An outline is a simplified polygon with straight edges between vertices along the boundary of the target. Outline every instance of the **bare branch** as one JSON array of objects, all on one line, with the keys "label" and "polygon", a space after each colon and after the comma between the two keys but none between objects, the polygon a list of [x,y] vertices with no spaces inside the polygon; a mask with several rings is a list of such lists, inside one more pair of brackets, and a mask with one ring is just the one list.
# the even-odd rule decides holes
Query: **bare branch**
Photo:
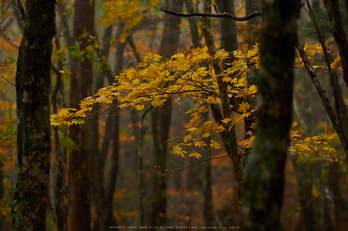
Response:
[{"label": "bare branch", "polygon": [[12,41],[11,40],[4,32],[0,26],[0,32],[2,36],[6,41],[7,42],[14,47],[18,49],[19,47],[20,46]]},{"label": "bare branch", "polygon": [[17,86],[14,84],[6,78],[5,77],[1,71],[0,74],[1,72],[1,77],[7,81],[9,83],[14,86]]},{"label": "bare branch", "polygon": [[347,159],[348,157],[348,143],[346,139],[345,138],[346,136],[343,129],[342,128],[334,109],[331,104],[323,88],[322,87],[317,75],[314,70],[310,63],[310,62],[304,50],[304,46],[299,41],[298,36],[297,39],[296,47],[305,66],[320,97],[322,101],[323,105],[327,112],[331,122],[337,133],[345,152]]},{"label": "bare branch", "polygon": [[[175,169],[171,171],[167,171],[163,170],[166,172],[164,173],[158,173],[163,176],[168,176],[173,173],[179,171],[192,167],[198,164],[203,163],[203,162],[217,159],[227,158],[231,157],[229,155],[225,155],[223,156],[213,157],[201,160],[202,161],[199,161],[187,166]],[[157,168],[161,168],[160,166],[154,166]],[[160,169],[162,170],[164,169],[162,169]]]},{"label": "bare branch", "polygon": [[[246,21],[251,19],[257,16],[261,16],[261,12],[260,11],[256,11],[251,14],[244,17],[238,17],[231,14],[225,12],[220,14],[216,14],[198,13],[194,13],[188,14],[178,13],[168,10],[163,9],[163,7],[162,6],[161,11],[162,11],[169,14],[176,15],[174,16],[187,17],[199,16],[206,17],[215,17],[224,18],[228,18],[232,19],[236,21]],[[217,12],[218,12],[216,8],[215,8]]]}]

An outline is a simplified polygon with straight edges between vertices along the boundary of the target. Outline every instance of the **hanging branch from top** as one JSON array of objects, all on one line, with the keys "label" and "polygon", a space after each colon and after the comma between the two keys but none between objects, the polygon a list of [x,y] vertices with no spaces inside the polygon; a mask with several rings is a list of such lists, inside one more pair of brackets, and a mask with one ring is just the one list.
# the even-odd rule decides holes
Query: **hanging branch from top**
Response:
[{"label": "hanging branch from top", "polygon": [[168,10],[163,9],[163,6],[160,10],[166,13],[178,16],[185,17],[201,16],[206,17],[219,17],[230,18],[236,21],[246,21],[251,19],[257,16],[261,16],[261,12],[260,11],[256,11],[244,17],[238,17],[236,16],[225,12],[221,13],[218,11],[216,5],[214,5],[214,6],[216,13],[217,14],[199,13],[191,13],[189,14],[179,13]]}]

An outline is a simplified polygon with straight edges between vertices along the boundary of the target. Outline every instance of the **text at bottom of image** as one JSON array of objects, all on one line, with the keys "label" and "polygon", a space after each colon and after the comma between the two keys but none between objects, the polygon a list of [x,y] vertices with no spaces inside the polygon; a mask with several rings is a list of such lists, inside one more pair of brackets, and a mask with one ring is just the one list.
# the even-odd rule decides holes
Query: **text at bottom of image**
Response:
[{"label": "text at bottom of image", "polygon": [[181,229],[200,230],[233,230],[240,229],[240,227],[238,226],[213,226],[209,227],[205,226],[109,226],[109,229],[122,230],[163,230],[174,229],[172,230]]}]

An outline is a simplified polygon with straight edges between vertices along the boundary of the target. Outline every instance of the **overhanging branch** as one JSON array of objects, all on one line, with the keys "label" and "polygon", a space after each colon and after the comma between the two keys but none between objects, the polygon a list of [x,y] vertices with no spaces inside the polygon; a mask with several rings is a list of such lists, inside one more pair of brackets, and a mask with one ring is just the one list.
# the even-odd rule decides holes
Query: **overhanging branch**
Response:
[{"label": "overhanging branch", "polygon": [[189,14],[179,13],[168,10],[163,9],[163,7],[162,6],[161,11],[162,11],[169,14],[176,15],[174,16],[187,17],[199,16],[206,17],[215,17],[224,18],[228,18],[232,19],[236,21],[246,21],[251,19],[257,16],[261,16],[261,12],[260,11],[256,11],[244,17],[238,17],[234,15],[225,12],[223,13],[219,13],[217,10],[217,14],[198,13],[191,13]]}]

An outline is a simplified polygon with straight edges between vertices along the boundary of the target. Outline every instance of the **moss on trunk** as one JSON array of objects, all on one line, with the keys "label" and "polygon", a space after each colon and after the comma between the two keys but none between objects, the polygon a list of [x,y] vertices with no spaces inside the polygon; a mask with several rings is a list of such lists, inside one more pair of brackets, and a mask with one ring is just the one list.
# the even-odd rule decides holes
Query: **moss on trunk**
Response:
[{"label": "moss on trunk", "polygon": [[46,214],[48,199],[48,193],[50,158],[51,145],[50,136],[50,129],[49,96],[52,43],[52,38],[55,33],[54,25],[55,9],[55,0],[26,0],[26,14],[24,34],[21,42],[17,64],[16,83],[17,107],[17,143],[19,172],[16,197],[17,201],[17,211],[14,226],[14,230],[45,230]]}]

